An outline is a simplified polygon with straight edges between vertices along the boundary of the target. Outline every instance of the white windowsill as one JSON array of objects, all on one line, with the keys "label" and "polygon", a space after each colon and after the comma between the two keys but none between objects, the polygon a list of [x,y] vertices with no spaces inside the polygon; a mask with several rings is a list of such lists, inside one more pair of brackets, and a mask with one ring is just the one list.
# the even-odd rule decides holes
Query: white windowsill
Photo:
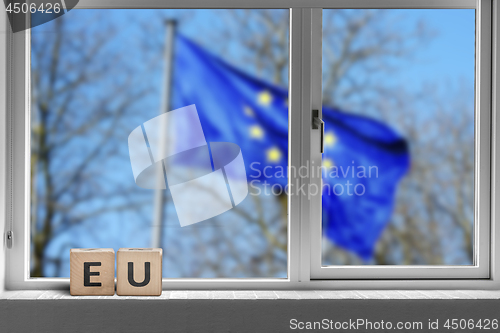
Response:
[{"label": "white windowsill", "polygon": [[114,296],[71,296],[68,290],[25,290],[23,291],[5,291],[0,294],[0,299],[13,300],[42,300],[65,299],[88,299],[121,300],[133,299],[138,300],[160,300],[205,299],[215,300],[219,299],[230,300],[250,300],[269,299],[273,300],[286,299],[302,300],[303,299],[376,299],[500,299],[500,291],[476,290],[462,290],[458,291],[442,290],[418,290],[408,291],[404,290],[358,291],[342,291],[320,290],[305,291],[301,290],[295,291],[163,291],[162,295],[157,297],[141,296],[119,296],[115,294]]}]

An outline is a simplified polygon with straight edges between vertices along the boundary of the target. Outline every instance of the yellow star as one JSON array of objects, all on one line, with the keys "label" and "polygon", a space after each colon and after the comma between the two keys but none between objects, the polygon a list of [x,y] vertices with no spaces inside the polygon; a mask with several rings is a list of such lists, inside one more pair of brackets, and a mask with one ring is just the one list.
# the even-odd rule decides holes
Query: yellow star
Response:
[{"label": "yellow star", "polygon": [[248,106],[245,106],[244,109],[245,116],[246,115],[250,117],[253,117],[254,116],[254,112],[252,108]]},{"label": "yellow star", "polygon": [[327,169],[329,169],[334,166],[334,164],[332,160],[328,158],[324,158],[322,162],[322,166]]},{"label": "yellow star", "polygon": [[333,147],[337,141],[337,137],[335,136],[333,132],[329,132],[325,134],[324,142],[327,147]]},{"label": "yellow star", "polygon": [[254,125],[250,127],[250,136],[253,138],[260,139],[264,136],[264,132],[262,128],[258,125]]},{"label": "yellow star", "polygon": [[258,103],[261,105],[265,106],[269,106],[273,99],[271,94],[266,90],[265,90],[258,94]]},{"label": "yellow star", "polygon": [[266,151],[266,153],[268,161],[273,162],[277,162],[281,160],[282,156],[282,154],[280,150],[276,147],[272,147]]}]

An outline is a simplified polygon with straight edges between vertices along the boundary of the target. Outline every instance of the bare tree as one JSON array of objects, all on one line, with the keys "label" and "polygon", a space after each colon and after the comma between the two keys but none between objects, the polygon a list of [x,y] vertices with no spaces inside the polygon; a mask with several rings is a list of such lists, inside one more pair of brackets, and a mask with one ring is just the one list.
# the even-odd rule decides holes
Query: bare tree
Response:
[{"label": "bare tree", "polygon": [[99,218],[108,213],[134,209],[145,202],[128,201],[125,194],[130,190],[120,185],[117,179],[109,179],[109,173],[102,172],[124,153],[117,143],[117,137],[126,142],[126,134],[123,128],[123,118],[137,107],[137,103],[147,94],[147,87],[138,85],[133,76],[134,68],[130,68],[123,59],[123,54],[109,49],[109,44],[116,32],[113,27],[107,26],[97,34],[89,21],[87,25],[69,24],[65,17],[55,20],[52,25],[39,28],[50,32],[34,30],[32,36],[32,69],[31,196],[32,243],[33,247],[31,276],[38,277],[44,275],[43,267],[46,260],[46,248],[53,238],[86,220]]}]

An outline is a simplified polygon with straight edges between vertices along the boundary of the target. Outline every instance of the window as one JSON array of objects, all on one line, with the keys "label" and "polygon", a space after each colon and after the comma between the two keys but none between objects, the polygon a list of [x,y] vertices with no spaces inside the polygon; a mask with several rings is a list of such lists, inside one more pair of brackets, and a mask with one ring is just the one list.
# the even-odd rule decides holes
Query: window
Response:
[{"label": "window", "polygon": [[[380,10],[352,9],[323,9],[323,101],[334,108],[323,108],[323,118],[331,120],[325,124],[325,151],[323,155],[322,248],[313,243],[313,275],[317,277],[358,278],[365,276],[423,278],[448,276],[453,266],[453,277],[487,277],[487,267],[479,264],[479,244],[487,241],[488,233],[475,235],[474,223],[479,224],[479,215],[475,215],[474,196],[481,194],[479,179],[474,180],[475,141],[481,151],[481,142],[488,147],[489,139],[481,139],[480,125],[479,108],[474,117],[474,81],[475,9],[469,9],[384,9]],[[395,265],[407,266],[405,270],[390,270]],[[321,252],[321,267],[317,267],[318,256],[315,252]],[[391,216],[391,222],[386,226],[387,216]]]},{"label": "window", "polygon": [[[165,278],[287,278],[287,249],[286,195],[273,195],[261,185],[262,171],[272,166],[287,167],[288,111],[286,88],[288,84],[288,10],[178,10],[120,9],[107,10],[75,9],[58,19],[31,29],[31,165],[31,226],[31,277],[69,277],[69,248],[83,248],[158,247],[164,248],[163,274]],[[149,169],[130,172],[140,155],[132,158],[131,134],[143,125],[152,154],[159,140],[165,140],[173,151],[196,139],[193,118],[169,121],[166,138],[156,138],[146,123],[160,114],[193,104],[197,107],[193,117],[199,117],[201,140],[208,143],[179,157],[172,156],[165,165],[169,188],[155,191],[146,178]],[[217,164],[213,143],[221,141],[239,145],[251,186],[238,199],[232,187],[234,208],[221,212],[227,198],[211,183],[185,183],[208,175],[205,171],[212,170],[207,147],[211,149],[213,163]],[[275,111],[281,123],[268,121]],[[259,24],[260,20],[272,25],[274,32]],[[228,181],[239,179],[227,171]],[[245,19],[249,25],[239,26],[240,19]],[[252,82],[247,77],[255,77],[263,82]],[[287,184],[285,175],[276,181]],[[54,66],[57,72],[50,81]],[[211,29],[208,35],[198,33]],[[213,21],[225,22],[214,26]],[[240,84],[238,89],[229,83]]]},{"label": "window", "polygon": [[15,234],[13,246],[8,252],[8,285],[12,288],[63,288],[68,286],[70,247],[162,247],[164,251],[164,288],[395,288],[497,288],[493,252],[497,241],[494,210],[495,149],[492,107],[496,46],[491,44],[498,10],[490,1],[434,2],[395,3],[355,1],[317,4],[312,8],[275,0],[252,9],[240,4],[221,9],[217,0],[188,9],[151,0],[132,6],[109,1],[95,6],[84,1],[56,20],[9,35],[10,68],[7,141],[10,213],[6,227]]}]

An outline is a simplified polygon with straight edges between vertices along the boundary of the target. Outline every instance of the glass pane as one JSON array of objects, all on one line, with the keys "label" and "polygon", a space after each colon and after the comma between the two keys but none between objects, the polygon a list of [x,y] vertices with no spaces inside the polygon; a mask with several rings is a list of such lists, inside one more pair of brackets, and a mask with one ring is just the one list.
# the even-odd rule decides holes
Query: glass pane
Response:
[{"label": "glass pane", "polygon": [[474,107],[475,9],[434,10],[392,10],[323,10],[323,115],[325,122],[325,152],[323,156],[323,178],[322,265],[473,265],[474,185]]},{"label": "glass pane", "polygon": [[[266,277],[287,278],[287,196],[282,192],[265,190],[263,171],[266,166],[287,167],[288,139],[288,108],[287,103],[289,10],[72,10],[61,17],[32,29],[31,42],[31,277],[69,277],[69,249],[77,248],[163,247],[163,277],[168,278],[239,278]],[[287,174],[270,179],[274,184],[287,185]]]}]

